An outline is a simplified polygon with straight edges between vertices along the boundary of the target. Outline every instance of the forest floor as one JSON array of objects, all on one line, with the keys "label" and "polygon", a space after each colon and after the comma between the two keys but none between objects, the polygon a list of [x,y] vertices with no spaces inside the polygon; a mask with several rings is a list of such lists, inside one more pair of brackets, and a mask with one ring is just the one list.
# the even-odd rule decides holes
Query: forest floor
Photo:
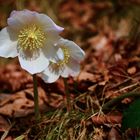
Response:
[{"label": "forest floor", "polygon": [[[71,0],[58,3],[54,2],[55,3],[47,2],[53,7],[47,10],[48,14],[62,26],[66,29],[64,31],[61,35],[65,38],[72,40],[78,44],[84,50],[86,55],[81,64],[81,73],[75,78],[70,77],[67,79],[68,89],[70,96],[70,105],[68,110],[65,86],[62,78],[51,84],[47,84],[38,76],[39,105],[41,113],[41,120],[36,123],[34,116],[33,80],[31,75],[24,71],[20,66],[17,59],[7,59],[9,60],[1,59],[0,78],[0,132],[1,140],[82,140],[134,140],[140,134],[138,129],[126,129],[128,127],[123,124],[125,129],[122,128],[122,124],[125,110],[140,96],[139,91],[140,93],[140,44],[139,40],[140,36],[140,24],[137,22],[132,24],[131,19],[131,12],[122,18],[119,14],[123,12],[123,8],[127,8],[132,3],[125,3],[113,7],[111,1],[101,2],[93,2],[89,0],[85,1]],[[42,5],[33,0],[31,2],[26,4],[25,8],[38,11],[43,11]],[[3,10],[0,15],[0,20],[4,20],[0,24],[1,28],[6,26],[5,19],[8,14]],[[1,5],[6,7],[12,5],[11,9],[16,7],[14,0],[12,0],[6,3],[2,2]],[[140,4],[138,1],[133,1],[134,4]],[[57,9],[57,13],[53,13],[53,9]],[[118,6],[122,11],[118,11]],[[131,25],[135,25],[132,29]]]}]

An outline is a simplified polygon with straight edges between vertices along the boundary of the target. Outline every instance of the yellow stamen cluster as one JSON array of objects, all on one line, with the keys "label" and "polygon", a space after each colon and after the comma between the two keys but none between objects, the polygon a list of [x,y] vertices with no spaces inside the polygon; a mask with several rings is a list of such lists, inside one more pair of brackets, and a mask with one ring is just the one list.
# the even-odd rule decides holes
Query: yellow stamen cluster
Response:
[{"label": "yellow stamen cluster", "polygon": [[70,56],[69,50],[66,48],[62,47],[61,49],[62,49],[64,55],[64,59],[59,61],[57,64],[59,66],[63,66],[63,65],[68,63]]},{"label": "yellow stamen cluster", "polygon": [[20,49],[25,50],[32,50],[40,48],[44,46],[44,43],[46,39],[45,33],[43,31],[40,27],[34,24],[30,24],[32,25],[29,25],[20,30],[20,32],[18,36],[18,44],[20,48]]}]

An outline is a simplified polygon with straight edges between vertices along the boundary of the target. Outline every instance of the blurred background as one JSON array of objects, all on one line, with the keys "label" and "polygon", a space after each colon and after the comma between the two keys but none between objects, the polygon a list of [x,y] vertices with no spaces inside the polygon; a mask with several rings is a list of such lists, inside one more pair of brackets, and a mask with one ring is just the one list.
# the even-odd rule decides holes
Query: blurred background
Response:
[{"label": "blurred background", "polygon": [[[89,50],[98,51],[104,48],[107,52],[107,55],[111,55],[112,53],[110,50],[112,49],[119,52],[121,56],[125,54],[126,56],[126,50],[130,51],[138,46],[139,38],[140,30],[140,1],[138,0],[93,0],[43,0],[0,0],[0,30],[7,25],[7,19],[10,15],[13,10],[20,10],[27,9],[47,14],[59,25],[65,28],[64,32],[61,35],[65,38],[67,38],[74,41],[81,47],[85,50]],[[110,43],[120,43],[118,46],[113,44],[112,47],[107,48],[106,42]],[[7,62],[7,59],[0,59],[1,64]],[[130,43],[131,41],[131,45],[125,45]],[[116,50],[116,46],[118,47]],[[8,59],[8,61],[12,59]],[[124,40],[125,37],[125,42]],[[109,53],[108,51],[109,48]]]},{"label": "blurred background", "polygon": [[[139,38],[139,34],[140,30],[139,28],[140,20],[140,0],[122,0],[124,1],[118,0],[38,0],[0,0],[0,30],[7,25],[7,20],[12,10],[20,10],[27,9],[39,12],[45,13],[51,17],[57,24],[64,27],[65,29],[62,36],[75,41],[79,45],[86,50],[90,48],[97,50],[103,47],[106,38],[110,42],[115,41],[119,39],[126,38],[133,43],[137,42]],[[124,47],[118,47],[118,51],[120,51],[120,54],[124,52]],[[0,58],[1,62],[4,60]],[[5,58],[4,61],[8,61]],[[129,49],[127,45],[128,51]]]},{"label": "blurred background", "polygon": [[[0,28],[4,27],[7,23],[6,22],[12,10],[18,10],[29,9],[34,11],[41,12],[48,14],[54,21],[59,23],[61,20],[61,25],[63,22],[63,24],[67,23],[69,25],[73,25],[73,27],[79,29],[80,27],[85,29],[85,27],[86,27],[94,29],[95,28],[91,27],[97,25],[97,21],[101,20],[102,24],[105,22],[109,24],[111,24],[115,26],[119,25],[119,23],[120,19],[124,19],[129,18],[129,20],[133,18],[133,20],[138,21],[140,17],[140,1],[138,0],[122,0],[124,1],[118,0],[52,0],[39,0],[41,1],[35,0],[0,0]],[[121,27],[124,28],[125,26]]]},{"label": "blurred background", "polygon": [[[78,101],[73,103],[76,109],[74,117],[69,118],[73,121],[67,121],[71,128],[71,122],[77,124],[74,130],[72,125],[72,131],[67,130],[64,123],[63,128],[60,121],[60,127],[56,128],[56,123],[50,134],[53,136],[55,131],[62,128],[62,133],[57,132],[62,135],[68,132],[79,133],[87,135],[87,140],[89,140],[89,133],[93,135],[97,134],[96,140],[98,137],[99,131],[95,132],[91,129],[85,129],[85,123],[82,116],[78,122],[75,118],[78,117],[78,113],[80,116],[94,114],[94,109],[101,109],[105,100],[107,101],[122,94],[120,91],[130,91],[138,87],[139,87],[140,75],[140,0],[0,0],[0,29],[4,28],[7,24],[7,19],[13,10],[19,10],[28,9],[49,15],[54,21],[57,24],[65,28],[61,35],[63,37],[72,40],[78,44],[86,53],[85,59],[81,64],[81,72],[77,79],[69,79],[69,84],[72,97],[81,97],[76,99]],[[32,84],[32,77],[26,78],[30,75],[25,74],[22,69],[14,64],[18,62],[17,58],[13,59],[8,59],[0,58],[0,66],[1,66],[14,61],[12,65],[0,68],[0,91],[6,91],[13,92],[29,88]],[[58,104],[59,96],[62,97],[60,100],[64,100],[64,88],[61,80],[50,87],[50,84],[45,86],[45,90],[48,88],[49,98],[54,96],[52,101],[53,105],[51,103],[48,105],[58,108]],[[112,126],[112,123],[109,118],[109,125],[104,127],[100,126],[98,127],[103,135],[102,128],[103,128],[105,133],[107,126],[110,130],[111,126],[114,130],[117,127],[118,135],[120,134],[120,130],[118,131],[117,125]],[[119,104],[119,112],[127,104],[131,101],[127,99],[123,104]],[[97,119],[93,119],[94,124],[99,123]],[[47,130],[51,131],[46,122]],[[88,123],[88,126],[92,126],[95,127],[95,125]],[[39,133],[38,127],[34,134]],[[111,113],[115,106],[111,106]],[[118,120],[119,127],[122,120]],[[77,128],[80,124],[79,131],[77,131]],[[43,130],[40,126],[40,132]],[[99,114],[103,114],[99,110]],[[62,121],[66,118],[62,117]],[[103,120],[103,125],[106,124]],[[28,123],[27,127],[31,126]],[[137,133],[134,130],[134,135]],[[20,129],[15,129],[14,131],[19,130]],[[40,135],[45,132],[44,130]],[[87,91],[87,94],[83,93]],[[114,122],[114,117],[112,117]]]}]

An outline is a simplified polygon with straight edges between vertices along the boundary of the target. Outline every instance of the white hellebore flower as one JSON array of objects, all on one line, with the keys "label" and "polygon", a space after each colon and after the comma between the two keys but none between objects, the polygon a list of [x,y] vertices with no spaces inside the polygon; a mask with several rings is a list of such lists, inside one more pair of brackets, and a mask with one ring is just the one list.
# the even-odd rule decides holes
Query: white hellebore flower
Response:
[{"label": "white hellebore flower", "polygon": [[83,59],[85,54],[83,50],[76,44],[72,41],[71,41],[64,39],[61,38],[57,43],[56,46],[59,48],[57,52],[56,63],[52,62],[49,65],[41,74],[41,78],[47,83],[51,83],[56,81],[59,77],[60,76],[64,77],[65,78],[69,76],[71,76],[73,77],[78,75],[80,71],[80,63]]},{"label": "white hellebore flower", "polygon": [[0,35],[0,56],[8,58],[9,57],[13,57],[11,58],[18,56],[21,67],[26,70],[30,73],[33,74],[41,72],[49,65],[49,60],[50,60],[55,56],[57,51],[57,47],[54,47],[54,44],[58,41],[59,37],[60,39],[59,34],[64,29],[58,26],[53,22],[51,18],[46,15],[31,11],[27,10],[22,10],[24,11],[13,11],[8,19],[8,26],[1,30]]}]

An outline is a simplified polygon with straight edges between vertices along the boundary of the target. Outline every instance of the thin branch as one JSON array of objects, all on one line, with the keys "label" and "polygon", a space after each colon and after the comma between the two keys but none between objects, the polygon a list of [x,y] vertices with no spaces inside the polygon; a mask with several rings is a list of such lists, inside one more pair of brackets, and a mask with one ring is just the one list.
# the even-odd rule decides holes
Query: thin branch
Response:
[{"label": "thin branch", "polygon": [[110,108],[111,107],[116,105],[122,101],[123,99],[131,97],[140,97],[140,91],[131,91],[133,92],[129,92],[119,96],[118,97],[113,99],[109,101],[103,105],[102,110],[109,110]]}]

